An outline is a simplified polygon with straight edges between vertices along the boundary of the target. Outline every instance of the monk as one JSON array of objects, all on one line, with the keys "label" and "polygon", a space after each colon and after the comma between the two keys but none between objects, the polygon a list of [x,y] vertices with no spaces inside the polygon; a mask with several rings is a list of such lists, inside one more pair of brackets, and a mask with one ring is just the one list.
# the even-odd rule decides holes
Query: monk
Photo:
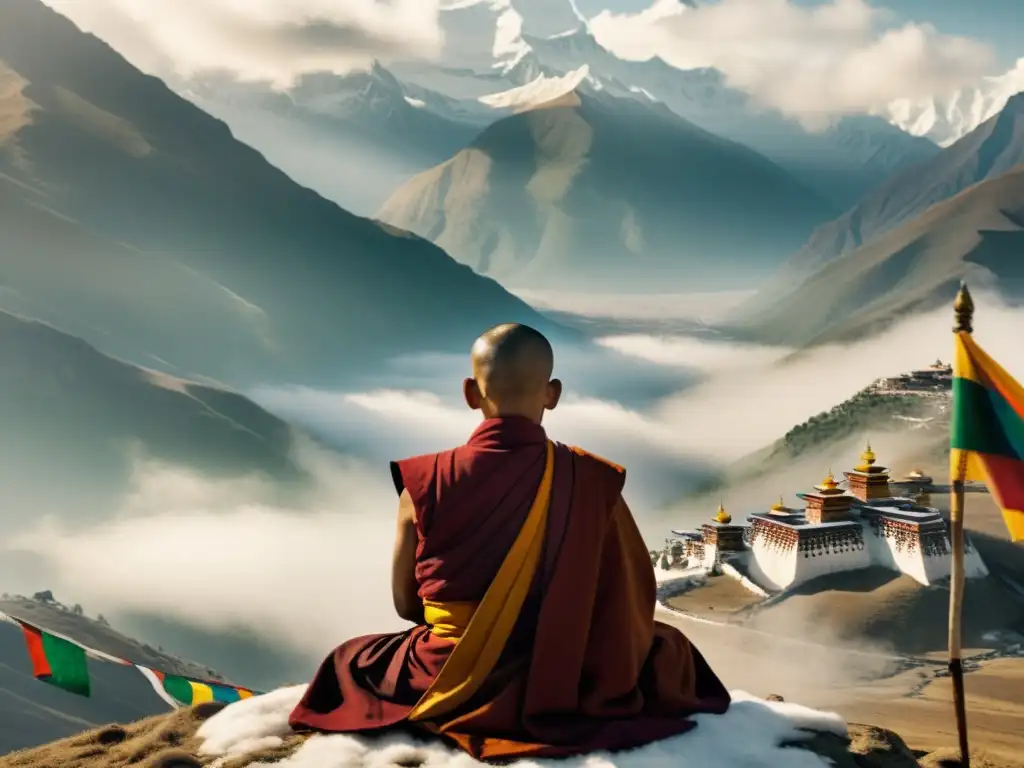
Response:
[{"label": "monk", "polygon": [[466,403],[485,417],[464,446],[392,463],[391,470],[399,498],[392,578],[395,611],[415,625],[403,633],[363,636],[342,644],[325,660],[289,720],[295,730],[371,734],[398,728],[441,736],[479,759],[566,756],[598,750],[623,750],[685,732],[695,724],[686,717],[696,713],[725,713],[731,697],[695,647],[678,630],[654,620],[656,585],[648,551],[622,495],[626,470],[583,450],[549,441],[541,424],[544,413],[559,404],[562,383],[553,378],[553,351],[544,335],[522,324],[503,324],[484,333],[472,346],[472,377],[462,382]]}]

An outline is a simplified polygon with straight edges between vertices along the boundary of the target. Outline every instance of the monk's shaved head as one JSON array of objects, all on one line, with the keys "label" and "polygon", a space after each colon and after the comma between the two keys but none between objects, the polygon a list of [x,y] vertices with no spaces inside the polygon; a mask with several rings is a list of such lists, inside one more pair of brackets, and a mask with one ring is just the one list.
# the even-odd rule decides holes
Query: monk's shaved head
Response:
[{"label": "monk's shaved head", "polygon": [[543,334],[528,326],[515,323],[507,323],[493,327],[480,336],[473,345],[471,353],[473,374],[484,395],[495,402],[509,402],[535,397],[543,393],[551,378],[554,362],[553,348]]}]

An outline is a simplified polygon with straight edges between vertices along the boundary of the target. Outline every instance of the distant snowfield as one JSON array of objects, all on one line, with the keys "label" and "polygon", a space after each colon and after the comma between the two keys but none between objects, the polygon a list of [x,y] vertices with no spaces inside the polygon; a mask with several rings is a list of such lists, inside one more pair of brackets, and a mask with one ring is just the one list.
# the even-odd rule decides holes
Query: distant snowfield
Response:
[{"label": "distant snowfield", "polygon": [[[733,705],[725,715],[700,715],[693,718],[698,726],[689,733],[626,752],[596,754],[561,760],[522,760],[509,764],[521,768],[541,768],[545,766],[564,768],[718,768],[722,766],[743,766],[747,768],[828,768],[832,763],[822,756],[783,744],[806,741],[813,731],[847,736],[846,722],[837,715],[783,702],[767,702],[740,691],[732,691]],[[274,764],[280,768],[362,768],[370,766],[419,765],[423,768],[462,768],[483,764],[465,754],[443,745],[415,741],[408,737],[394,736],[371,742],[349,735],[320,735],[311,737],[291,756]],[[232,704],[203,724],[197,735],[202,741],[200,756],[230,758],[277,746],[291,733],[287,718],[307,687],[301,684]]]}]

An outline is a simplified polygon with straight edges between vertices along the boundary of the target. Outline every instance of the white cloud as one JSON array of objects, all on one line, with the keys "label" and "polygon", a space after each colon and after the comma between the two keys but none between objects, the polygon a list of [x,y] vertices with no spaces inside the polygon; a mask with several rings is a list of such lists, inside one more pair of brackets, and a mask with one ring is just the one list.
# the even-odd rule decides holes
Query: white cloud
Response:
[{"label": "white cloud", "polygon": [[639,294],[629,295],[590,292],[578,293],[563,291],[528,289],[515,289],[511,291],[536,308],[559,311],[590,318],[614,318],[632,321],[657,321],[679,325],[678,320],[689,320],[711,323],[725,319],[729,312],[754,294],[755,290],[750,289],[696,293]]},{"label": "white cloud", "polygon": [[941,34],[928,23],[907,23],[899,27],[887,24],[892,15],[861,0],[836,0],[808,7],[788,0],[721,0],[690,8],[674,0],[657,0],[652,7],[638,14],[601,13],[589,23],[599,43],[622,57],[641,61],[657,55],[680,69],[711,67],[721,70],[730,85],[748,93],[763,106],[777,109],[813,127],[824,125],[834,116],[869,112],[897,99],[922,99],[948,93],[987,74],[994,60],[988,46],[967,38]]},{"label": "white cloud", "polygon": [[[316,479],[315,488],[296,497],[257,478],[212,481],[171,466],[139,462],[130,489],[113,518],[100,522],[28,518],[20,531],[4,531],[0,554],[7,559],[12,550],[37,556],[50,570],[38,588],[51,588],[64,599],[110,615],[128,611],[159,614],[213,631],[242,625],[315,659],[346,636],[401,627],[390,606],[389,567],[396,499],[386,460],[449,447],[464,441],[480,417],[460,403],[459,383],[468,363],[463,357],[432,355],[402,360],[383,380],[350,392],[268,390],[256,393],[260,402],[297,423],[311,426],[358,460],[303,446],[298,458]],[[945,309],[913,318],[866,342],[820,349],[782,363],[776,350],[716,342],[635,336],[608,341],[618,352],[559,350],[555,366],[570,390],[564,403],[544,420],[553,438],[578,444],[628,466],[627,496],[649,541],[660,541],[669,525],[658,504],[680,497],[696,461],[729,462],[776,439],[797,423],[847,398],[879,376],[893,374],[949,357],[951,310]],[[854,459],[855,448],[832,446],[776,477],[764,478],[724,500],[738,515],[746,504],[765,504],[817,480],[833,461],[837,471]],[[975,338],[1014,375],[1024,380],[1024,354],[1018,340],[1021,315],[978,293]],[[881,460],[893,467],[904,440],[877,436]],[[635,397],[636,390],[663,383],[659,371],[678,384],[670,396]],[[714,511],[696,508],[671,517],[672,526]],[[698,369],[705,378],[687,386],[688,369]]]},{"label": "white cloud", "polygon": [[316,475],[317,485],[305,498],[279,499],[279,489],[258,478],[231,481],[207,479],[173,466],[145,462],[137,464],[131,490],[115,517],[83,531],[47,518],[27,532],[6,537],[5,548],[40,555],[48,565],[54,589],[107,614],[126,611],[163,615],[215,632],[243,626],[315,658],[326,651],[341,638],[362,632],[394,630],[403,627],[390,605],[390,555],[397,499],[387,475],[358,462],[340,460],[308,445],[301,452],[302,463]]},{"label": "white cloud", "polygon": [[101,37],[143,70],[161,73],[168,66],[184,77],[205,70],[229,70],[242,79],[271,81],[277,87],[287,87],[301,74],[325,70],[340,74],[367,67],[374,59],[389,60],[438,56],[443,41],[436,0],[266,0],[44,0],[85,29]]}]

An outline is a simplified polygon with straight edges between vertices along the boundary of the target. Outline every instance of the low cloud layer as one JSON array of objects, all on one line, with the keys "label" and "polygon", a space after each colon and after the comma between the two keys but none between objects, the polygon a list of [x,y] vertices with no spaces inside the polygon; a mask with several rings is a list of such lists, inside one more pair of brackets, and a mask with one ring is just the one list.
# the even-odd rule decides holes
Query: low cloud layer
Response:
[{"label": "low cloud layer", "polygon": [[[255,393],[262,404],[316,431],[350,457],[302,443],[298,459],[317,480],[311,490],[288,494],[258,478],[214,482],[170,466],[138,461],[129,492],[107,520],[84,528],[30,517],[20,532],[7,531],[1,547],[32,563],[39,583],[3,589],[52,589],[66,602],[80,602],[92,612],[157,614],[213,632],[244,627],[313,661],[346,636],[403,627],[391,609],[389,571],[396,499],[386,464],[389,459],[446,448],[463,441],[480,418],[459,402],[459,384],[467,363],[463,358],[436,355],[401,360],[380,379],[354,391],[271,390]],[[779,350],[681,338],[628,336],[605,340],[605,350],[559,351],[557,369],[571,391],[545,422],[554,438],[579,444],[628,466],[627,497],[648,539],[656,545],[667,532],[669,518],[658,507],[680,497],[697,472],[696,462],[721,466],[776,439],[794,425],[852,395],[873,380],[951,356],[950,311],[942,310],[906,321],[876,339],[842,347],[825,348],[782,362]],[[838,445],[734,494],[729,503],[739,515],[744,504],[772,503],[780,492],[789,495],[835,463],[837,471],[851,462],[859,445]],[[1024,317],[979,295],[975,337],[1016,376],[1024,379],[1024,356],[1015,333]],[[885,463],[906,447],[901,439],[879,437],[875,445]],[[680,382],[669,397],[657,392],[667,379]],[[647,399],[635,395],[653,380],[658,385]],[[672,525],[688,524],[682,513],[672,518]],[[713,509],[680,512],[711,514]]]},{"label": "low cloud layer", "polygon": [[780,110],[812,127],[826,125],[834,116],[867,113],[897,99],[925,99],[946,94],[989,73],[994,60],[989,47],[975,40],[943,34],[927,23],[908,23],[894,27],[891,14],[862,0],[833,0],[811,6],[787,0],[726,0],[689,7],[676,0],[656,0],[650,8],[637,14],[603,12],[590,21],[592,31],[604,47],[625,58],[643,60],[656,56],[681,69],[712,67],[722,71],[730,85],[750,94],[760,105]]},{"label": "low cloud layer", "polygon": [[141,69],[165,75],[169,70],[184,77],[206,70],[226,70],[245,80],[269,81],[284,89],[299,75],[325,70],[340,74],[367,67],[374,59],[385,61],[433,57],[439,53],[443,40],[438,21],[438,0],[296,0],[175,0],[166,3],[147,0],[44,0],[84,29],[100,36]]},{"label": "low cloud layer", "polygon": [[160,615],[212,631],[246,628],[314,658],[346,635],[400,628],[402,624],[391,608],[389,572],[396,497],[384,477],[358,462],[344,461],[307,445],[302,448],[302,461],[317,477],[317,486],[305,497],[282,502],[275,487],[257,478],[235,481],[213,481],[168,465],[138,463],[131,491],[112,519],[83,532],[73,532],[52,519],[43,520],[34,530],[6,538],[6,548],[39,556],[47,567],[41,570],[54,593],[109,616],[124,612]]}]

